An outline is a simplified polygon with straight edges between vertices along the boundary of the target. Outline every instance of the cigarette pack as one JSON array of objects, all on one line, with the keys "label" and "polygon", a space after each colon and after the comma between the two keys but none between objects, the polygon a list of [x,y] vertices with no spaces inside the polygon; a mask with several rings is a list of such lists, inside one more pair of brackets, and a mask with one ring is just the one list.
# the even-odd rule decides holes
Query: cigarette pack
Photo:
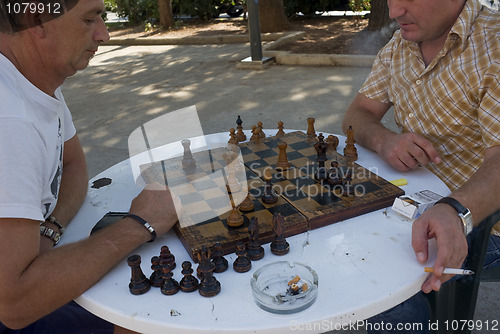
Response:
[{"label": "cigarette pack", "polygon": [[426,209],[434,205],[442,196],[433,192],[429,190],[423,190],[413,194],[397,197],[394,201],[392,208],[394,211],[405,216],[409,218],[414,219],[421,215]]}]

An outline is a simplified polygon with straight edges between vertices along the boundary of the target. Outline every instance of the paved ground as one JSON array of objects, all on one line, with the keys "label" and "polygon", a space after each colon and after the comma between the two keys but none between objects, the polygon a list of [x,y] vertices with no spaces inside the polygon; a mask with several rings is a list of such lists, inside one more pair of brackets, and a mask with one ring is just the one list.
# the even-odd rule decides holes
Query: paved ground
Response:
[{"label": "paved ground", "polygon": [[[319,67],[274,65],[263,71],[256,71],[236,69],[235,64],[250,54],[249,44],[173,46],[115,46],[101,47],[88,69],[67,80],[63,89],[88,160],[90,177],[128,157],[127,138],[132,131],[146,122],[168,112],[196,104],[204,133],[226,131],[235,125],[236,116],[241,115],[247,128],[259,121],[267,128],[275,128],[277,121],[282,120],[287,128],[306,129],[306,118],[316,117],[316,130],[321,131],[339,133],[343,113],[370,70],[366,67]],[[490,283],[482,285],[476,315],[477,319],[487,321],[499,320],[500,299],[499,284]],[[394,128],[390,115],[385,121],[387,125]]]}]

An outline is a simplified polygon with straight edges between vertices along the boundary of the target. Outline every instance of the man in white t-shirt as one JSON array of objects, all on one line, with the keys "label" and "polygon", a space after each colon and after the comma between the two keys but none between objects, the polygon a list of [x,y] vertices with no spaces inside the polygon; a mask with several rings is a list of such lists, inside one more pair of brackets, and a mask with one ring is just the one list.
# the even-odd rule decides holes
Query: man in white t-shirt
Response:
[{"label": "man in white t-shirt", "polygon": [[68,0],[61,2],[37,1],[33,3],[44,4],[46,10],[34,13],[17,11],[18,0],[1,0],[0,6],[0,333],[17,333],[16,329],[23,329],[22,333],[116,333],[125,331],[90,314],[70,301],[92,286],[120,261],[141,244],[169,230],[177,220],[174,200],[168,190],[158,185],[152,185],[133,200],[130,209],[131,216],[81,242],[53,248],[80,207],[86,195],[88,183],[84,154],[69,112],[59,88],[66,78],[85,68],[101,43],[108,40],[109,36],[101,16],[105,8],[102,0]]}]

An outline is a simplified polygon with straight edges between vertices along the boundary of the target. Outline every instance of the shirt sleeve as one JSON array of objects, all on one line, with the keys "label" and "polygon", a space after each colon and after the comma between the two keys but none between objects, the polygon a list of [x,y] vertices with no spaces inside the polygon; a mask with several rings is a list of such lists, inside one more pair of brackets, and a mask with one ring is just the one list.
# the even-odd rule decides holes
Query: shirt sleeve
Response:
[{"label": "shirt sleeve", "polygon": [[481,129],[483,141],[486,147],[490,147],[500,145],[500,60],[497,58],[496,62],[494,62],[485,76],[483,81],[484,93],[478,109],[478,115],[479,125]]},{"label": "shirt sleeve", "polygon": [[[47,156],[46,151],[41,138],[35,128],[28,122],[17,119],[3,119],[0,125],[0,165],[0,217],[7,218],[22,218],[43,221],[43,214],[40,207],[41,192],[43,181],[40,176],[43,175],[43,159]],[[26,143],[30,143],[30,149],[27,149]]]},{"label": "shirt sleeve", "polygon": [[72,116],[69,109],[66,104],[65,100],[60,88],[59,87],[56,91],[56,95],[59,100],[63,102],[64,132],[64,141],[67,141],[76,135],[76,129],[72,120]]}]

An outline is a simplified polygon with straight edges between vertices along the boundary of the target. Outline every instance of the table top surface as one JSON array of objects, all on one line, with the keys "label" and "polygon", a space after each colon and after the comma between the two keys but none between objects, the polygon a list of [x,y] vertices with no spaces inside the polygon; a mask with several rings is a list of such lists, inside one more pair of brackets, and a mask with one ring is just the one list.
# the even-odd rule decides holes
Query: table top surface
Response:
[{"label": "table top surface", "polygon": [[[75,300],[81,305],[101,317],[120,326],[144,333],[207,333],[215,332],[248,333],[287,333],[295,329],[306,329],[310,332],[324,332],[337,329],[339,325],[366,319],[400,303],[418,292],[427,275],[424,271],[424,266],[417,261],[411,246],[411,220],[404,217],[387,208],[287,238],[291,251],[285,256],[272,255],[267,244],[263,245],[266,253],[263,259],[252,263],[252,269],[246,273],[236,273],[231,267],[225,272],[215,276],[221,284],[221,292],[215,297],[207,298],[200,296],[198,292],[188,293],[179,292],[172,296],[164,296],[158,288],[152,288],[147,294],[137,296],[130,293],[128,289],[131,273],[125,259],[93,287]],[[313,268],[318,273],[319,285],[317,300],[311,307],[303,311],[287,315],[272,314],[261,309],[254,302],[249,282],[253,272],[264,265],[276,261],[302,262]],[[111,184],[97,189],[90,188],[84,204],[73,221],[68,227],[61,244],[69,243],[87,237],[95,223],[108,211],[128,211],[131,200],[141,191],[134,181],[130,158],[95,176],[94,180],[106,177],[112,179]],[[401,188],[408,194],[427,189],[446,196],[450,191],[436,176],[424,168],[405,173],[400,173],[389,167],[376,154],[358,146],[359,164],[388,180],[405,178],[409,183]],[[151,257],[159,254],[161,246],[167,245],[176,259],[177,267],[174,271],[174,279],[178,280],[182,277],[180,263],[191,259],[173,231],[158,237],[155,242],[142,245],[133,252],[142,256],[142,270],[149,277]],[[223,133],[204,136],[210,147],[227,145],[228,134]],[[432,265],[435,248],[431,241],[428,265]],[[231,265],[236,257],[234,253],[225,256]],[[339,136],[340,142],[337,152],[342,152],[344,137]],[[269,134],[274,134],[275,130],[265,130]]]}]

